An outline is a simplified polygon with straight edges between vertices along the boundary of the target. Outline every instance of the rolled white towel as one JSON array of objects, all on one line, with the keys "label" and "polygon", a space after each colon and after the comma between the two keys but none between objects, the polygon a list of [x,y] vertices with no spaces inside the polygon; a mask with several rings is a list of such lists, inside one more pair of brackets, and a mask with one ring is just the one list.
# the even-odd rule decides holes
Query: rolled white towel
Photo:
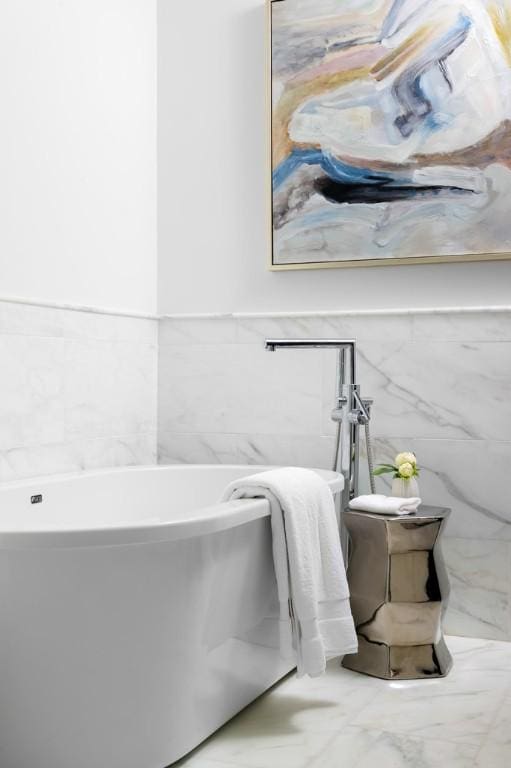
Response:
[{"label": "rolled white towel", "polygon": [[412,497],[406,498],[387,496],[380,494],[360,495],[349,502],[350,509],[358,511],[364,511],[381,514],[388,514],[405,515],[415,512],[421,503],[421,499],[417,497]]}]

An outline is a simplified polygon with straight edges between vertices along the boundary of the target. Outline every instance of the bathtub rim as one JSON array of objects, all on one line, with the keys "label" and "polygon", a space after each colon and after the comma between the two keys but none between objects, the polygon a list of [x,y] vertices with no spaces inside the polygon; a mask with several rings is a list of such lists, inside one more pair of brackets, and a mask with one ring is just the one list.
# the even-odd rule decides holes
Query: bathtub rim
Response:
[{"label": "bathtub rim", "polygon": [[[240,500],[219,502],[199,508],[196,515],[190,516],[186,519],[152,522],[145,521],[101,527],[89,527],[68,529],[16,530],[0,531],[0,551],[35,549],[58,549],[127,546],[155,544],[192,538],[224,531],[270,515],[269,501],[263,499]],[[180,464],[127,466],[58,474],[5,482],[0,484],[0,498],[2,490],[37,490],[37,486],[110,475],[158,472],[173,469],[231,469],[244,468],[248,474],[276,468],[270,465],[196,464]],[[330,470],[310,468],[321,474],[331,488],[333,496],[343,490],[344,476]]]}]

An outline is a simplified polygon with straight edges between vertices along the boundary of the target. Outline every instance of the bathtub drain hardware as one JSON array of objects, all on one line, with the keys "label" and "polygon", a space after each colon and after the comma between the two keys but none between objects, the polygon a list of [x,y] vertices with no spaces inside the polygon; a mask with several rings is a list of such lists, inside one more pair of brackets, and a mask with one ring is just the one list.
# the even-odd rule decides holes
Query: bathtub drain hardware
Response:
[{"label": "bathtub drain hardware", "polygon": [[43,499],[43,498],[42,494],[34,494],[36,495],[32,495],[30,499],[31,503],[31,504],[35,504],[42,503]]}]

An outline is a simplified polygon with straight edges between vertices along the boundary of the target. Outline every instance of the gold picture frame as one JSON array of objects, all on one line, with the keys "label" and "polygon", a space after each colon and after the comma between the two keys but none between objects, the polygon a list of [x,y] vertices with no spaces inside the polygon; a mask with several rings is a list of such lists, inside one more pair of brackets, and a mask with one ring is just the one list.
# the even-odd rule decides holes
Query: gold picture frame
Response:
[{"label": "gold picture frame", "polygon": [[416,265],[450,263],[458,263],[493,261],[503,261],[511,259],[511,251],[499,252],[456,253],[447,255],[402,256],[378,258],[333,260],[325,261],[310,261],[279,263],[275,261],[274,234],[274,194],[272,178],[273,170],[273,143],[272,139],[273,121],[272,88],[273,83],[272,60],[272,8],[278,3],[285,3],[290,0],[266,0],[266,99],[267,173],[269,192],[267,196],[268,244],[268,251],[267,267],[268,271],[289,271],[319,269],[337,269],[375,267],[387,267],[403,265]]}]

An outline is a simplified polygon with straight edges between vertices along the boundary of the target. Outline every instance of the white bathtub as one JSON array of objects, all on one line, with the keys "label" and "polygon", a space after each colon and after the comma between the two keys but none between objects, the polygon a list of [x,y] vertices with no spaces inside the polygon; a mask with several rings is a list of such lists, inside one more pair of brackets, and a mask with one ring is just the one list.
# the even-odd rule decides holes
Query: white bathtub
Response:
[{"label": "white bathtub", "polygon": [[[291,669],[279,656],[277,645],[276,587],[272,561],[268,503],[262,500],[215,503],[227,482],[259,469],[252,466],[171,466],[121,469],[2,485],[0,494],[0,768],[162,768],[179,759]],[[334,493],[342,489],[342,476],[322,471]],[[42,494],[42,503],[30,503],[35,495]]]}]

